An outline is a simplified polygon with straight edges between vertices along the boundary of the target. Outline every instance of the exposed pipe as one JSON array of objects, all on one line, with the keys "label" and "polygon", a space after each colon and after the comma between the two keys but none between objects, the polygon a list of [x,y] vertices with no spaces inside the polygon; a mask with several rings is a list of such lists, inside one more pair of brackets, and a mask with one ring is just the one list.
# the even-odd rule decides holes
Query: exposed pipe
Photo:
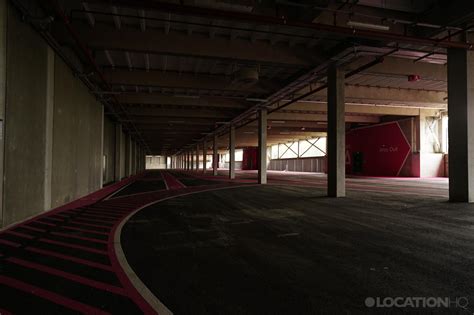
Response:
[{"label": "exposed pipe", "polygon": [[[348,78],[361,72],[382,62],[383,62],[385,56],[387,56],[397,50],[394,50],[390,52],[378,57],[374,60],[363,65],[345,74],[345,78]],[[296,98],[290,100],[281,105],[279,105],[275,108],[269,111],[269,113],[279,110],[305,98],[312,95],[317,92],[327,88],[327,83],[315,89],[308,92]],[[238,126],[242,127],[257,119],[256,117],[246,121],[245,123]],[[218,133],[223,131],[217,130],[217,134]]]},{"label": "exposed pipe", "polygon": [[[280,36],[284,36],[293,37],[312,40],[318,39],[322,39],[322,36],[319,37],[295,34],[273,31],[252,29],[240,27],[221,25],[213,25],[204,23],[184,21],[175,19],[160,18],[148,16],[143,17],[138,15],[125,14],[90,10],[75,9],[71,11],[71,19],[75,18],[74,17],[74,13],[91,14],[95,14],[99,15],[116,17],[137,19],[138,20],[145,20],[161,22],[170,22],[174,24],[180,24],[196,26],[205,27],[211,27],[220,29],[249,32],[267,34]],[[339,42],[343,42],[343,39],[327,39],[329,40]]]},{"label": "exposed pipe", "polygon": [[[151,17],[147,16],[143,17],[136,15],[115,13],[98,11],[75,9],[70,12],[71,20],[75,18],[73,13],[79,13],[87,15],[92,14],[107,16],[126,18],[130,18],[140,20],[146,20],[162,22],[171,22],[174,24],[190,25],[204,27],[209,27],[226,30],[244,31],[247,32],[264,34],[269,35],[284,36],[312,40],[319,40],[323,39],[328,41],[332,41],[340,43],[347,42],[343,39],[338,39],[321,36],[315,36],[294,34],[274,31],[253,29],[240,27],[221,25],[216,25],[186,21],[178,20],[168,20],[170,19]],[[407,51],[419,52],[427,54],[432,54],[432,52],[427,50],[410,48],[404,49]],[[449,38],[455,35],[447,36],[441,40]],[[444,55],[444,52],[437,52],[436,54]],[[387,48],[393,48],[393,46],[384,45]],[[456,34],[462,31],[457,31]]]},{"label": "exposed pipe", "polygon": [[[372,30],[357,30],[352,28],[323,24],[319,23],[303,22],[289,20],[285,17],[276,17],[219,10],[210,8],[206,8],[168,3],[164,3],[147,0],[111,0],[105,2],[110,4],[135,8],[147,8],[175,14],[186,15],[201,16],[213,19],[239,20],[263,24],[279,25],[310,29],[314,30],[360,38],[372,39],[398,42],[403,43],[446,48],[473,49],[473,45],[469,43],[448,41],[395,34]],[[104,3],[103,1],[88,1],[98,3],[96,2]]]}]

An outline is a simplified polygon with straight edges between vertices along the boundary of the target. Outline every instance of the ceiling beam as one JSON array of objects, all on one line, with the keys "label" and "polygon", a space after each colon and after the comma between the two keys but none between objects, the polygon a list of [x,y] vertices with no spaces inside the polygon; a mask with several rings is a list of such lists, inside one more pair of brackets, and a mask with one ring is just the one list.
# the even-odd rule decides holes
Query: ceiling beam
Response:
[{"label": "ceiling beam", "polygon": [[[403,105],[417,107],[425,107],[446,108],[446,101],[447,93],[443,91],[432,91],[417,89],[403,89],[392,87],[383,87],[359,85],[352,85],[346,84],[345,89],[345,98],[346,102],[353,102],[377,104],[383,105],[386,104],[392,104],[395,106]],[[310,99],[313,100],[325,101],[327,90],[325,89],[311,95]],[[301,95],[309,92],[309,88],[304,88],[297,94],[295,96]],[[305,102],[296,102],[288,106],[292,108],[300,106]]]},{"label": "ceiling beam", "polygon": [[[238,60],[245,61],[251,64],[262,63],[279,64],[297,67],[307,67],[319,61],[317,50],[303,49],[283,45],[276,47],[262,41],[250,42],[246,40],[236,39],[231,41],[217,36],[212,38],[196,32],[191,36],[180,33],[176,31],[172,31],[167,35],[162,32],[148,29],[146,32],[121,29],[120,31],[106,25],[96,23],[93,29],[82,21],[74,21],[74,26],[82,39],[92,50],[114,50],[160,54]],[[56,33],[62,34],[61,29],[56,29]]]},{"label": "ceiling beam", "polygon": [[254,103],[250,103],[243,100],[239,100],[219,97],[200,97],[196,98],[183,96],[171,96],[148,93],[124,93],[116,96],[120,103],[128,104],[151,104],[149,105],[157,104],[182,107],[191,107],[195,106],[200,107],[216,107],[221,108],[244,109],[249,107]]},{"label": "ceiling beam", "polygon": [[114,85],[127,85],[150,86],[156,87],[179,88],[213,90],[240,91],[262,94],[269,92],[265,89],[256,86],[240,86],[233,83],[231,77],[212,75],[202,75],[185,74],[157,71],[140,71],[136,70],[132,71],[124,70],[114,70],[110,69],[104,71],[104,75],[109,84]]},{"label": "ceiling beam", "polygon": [[[422,62],[415,62],[411,59],[407,59],[394,57],[385,57],[383,61],[373,66],[368,70],[360,73],[364,75],[364,72],[373,73],[381,73],[389,75],[396,75],[407,76],[413,74],[420,75],[421,80],[430,80],[447,81],[447,65]],[[357,69],[356,68],[370,61],[372,57],[363,57],[351,64],[351,68]]]},{"label": "ceiling beam", "polygon": [[130,107],[126,110],[132,115],[154,116],[163,117],[173,117],[177,119],[182,118],[206,118],[225,119],[229,119],[235,116],[237,114],[234,112],[226,112],[210,110],[182,109],[159,108],[147,107]]},{"label": "ceiling beam", "polygon": [[[323,122],[327,121],[327,116],[325,113],[317,114],[303,113],[305,112],[297,113],[290,113],[274,112],[268,115],[268,119],[275,120],[283,120],[288,119],[304,121],[318,121]],[[346,115],[345,121],[348,122],[373,123],[380,123],[380,116],[369,116],[360,114],[362,115]]]}]

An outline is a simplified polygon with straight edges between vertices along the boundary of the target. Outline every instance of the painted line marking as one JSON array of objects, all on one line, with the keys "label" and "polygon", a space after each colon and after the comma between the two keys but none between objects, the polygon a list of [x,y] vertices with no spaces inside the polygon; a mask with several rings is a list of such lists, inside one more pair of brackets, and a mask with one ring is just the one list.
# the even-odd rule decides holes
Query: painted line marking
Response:
[{"label": "painted line marking", "polygon": [[111,266],[106,265],[104,264],[98,263],[83,259],[66,255],[47,250],[42,249],[34,247],[27,247],[26,250],[36,253],[61,259],[66,260],[85,265],[99,269],[103,269],[102,270],[114,272],[114,271]]},{"label": "painted line marking", "polygon": [[47,231],[47,230],[35,227],[34,227],[27,225],[20,225],[22,226],[18,226],[20,227],[28,229],[34,231],[39,232],[43,232],[43,233]]},{"label": "painted line marking", "polygon": [[69,224],[73,224],[82,225],[88,227],[93,227],[102,229],[106,230],[111,229],[111,226],[107,226],[101,225],[91,223],[76,221],[78,220],[72,220],[74,221],[70,221]]},{"label": "painted line marking", "polygon": [[6,259],[6,260],[15,264],[20,265],[24,267],[37,270],[46,273],[57,276],[79,283],[102,290],[106,291],[111,292],[118,295],[126,296],[124,289],[116,286],[110,285],[97,281],[80,276],[67,272],[54,268],[21,259],[11,257]]},{"label": "painted line marking", "polygon": [[40,238],[39,241],[55,245],[66,247],[77,249],[89,252],[103,255],[107,255],[107,252],[102,250],[94,249],[96,248],[91,248],[79,245],[66,243],[64,242],[52,240],[45,238]]},{"label": "painted line marking", "polygon": [[55,235],[63,237],[76,239],[93,242],[96,243],[107,244],[107,241],[99,239],[91,238],[77,235],[64,233],[60,232],[51,232],[51,235]]},{"label": "painted line marking", "polygon": [[25,233],[13,231],[12,230],[8,230],[4,232],[4,233],[13,235],[24,238],[29,239],[33,239],[36,237]]},{"label": "painted line marking", "polygon": [[0,244],[2,244],[13,247],[17,248],[21,246],[21,244],[14,242],[8,240],[0,239]]},{"label": "painted line marking", "polygon": [[69,298],[60,295],[44,289],[35,286],[15,279],[4,275],[0,275],[0,282],[8,286],[42,298],[70,309],[72,309],[85,314],[111,314],[97,308],[90,306]]},{"label": "painted line marking", "polygon": [[109,233],[96,231],[85,229],[68,226],[61,226],[61,228],[65,229],[78,231],[86,233],[94,234],[99,235],[109,236]]},{"label": "painted line marking", "polygon": [[69,222],[72,222],[70,223],[76,222],[92,224],[103,224],[103,227],[110,227],[110,228],[115,224],[112,222],[107,222],[99,221],[92,219],[81,218],[77,217],[79,218],[75,218]]}]

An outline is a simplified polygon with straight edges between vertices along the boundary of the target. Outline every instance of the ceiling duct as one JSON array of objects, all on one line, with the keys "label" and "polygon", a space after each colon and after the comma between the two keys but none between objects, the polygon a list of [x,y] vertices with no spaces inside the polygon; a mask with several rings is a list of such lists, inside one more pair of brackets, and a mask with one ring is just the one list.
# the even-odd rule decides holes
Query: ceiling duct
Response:
[{"label": "ceiling duct", "polygon": [[259,73],[257,69],[253,68],[241,68],[233,73],[232,84],[239,85],[248,86],[253,85],[257,83],[259,79]]}]

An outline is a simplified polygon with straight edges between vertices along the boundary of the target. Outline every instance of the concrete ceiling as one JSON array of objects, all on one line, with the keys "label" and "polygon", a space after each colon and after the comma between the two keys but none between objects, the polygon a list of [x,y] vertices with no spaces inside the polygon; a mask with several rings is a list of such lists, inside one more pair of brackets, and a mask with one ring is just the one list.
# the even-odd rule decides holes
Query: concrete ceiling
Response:
[{"label": "concrete ceiling", "polygon": [[[400,41],[360,38],[302,27],[294,27],[263,22],[257,23],[247,19],[211,17],[179,11],[182,7],[161,10],[157,1],[61,1],[62,8],[69,18],[77,38],[73,37],[58,19],[50,25],[50,32],[61,48],[74,47],[83,73],[93,73],[89,80],[99,89],[103,86],[86,57],[77,47],[79,41],[90,51],[94,62],[103,75],[108,90],[97,93],[102,99],[116,105],[118,113],[126,111],[126,116],[119,118],[123,123],[134,125],[133,136],[144,141],[152,154],[172,154],[204,137],[288,86],[320,65],[332,61],[334,57],[349,48],[355,51],[345,65],[348,73],[384,55],[383,60],[347,78],[346,99],[348,105],[347,122],[355,125],[376,123],[388,116],[416,116],[423,107],[430,110],[446,109],[446,57],[444,48]],[[272,17],[277,13],[297,21],[318,23],[346,28],[348,20],[353,20],[390,26],[389,34],[413,36],[435,30],[434,38],[445,36],[446,31],[435,12],[439,4],[434,1],[423,1],[415,6],[412,1],[393,1],[390,6],[384,6],[385,1],[261,1],[194,0],[179,2],[183,4],[247,15],[257,14]],[[326,89],[321,90],[270,115],[269,143],[321,135],[326,129]],[[237,130],[237,147],[256,144],[256,124],[252,122]],[[325,76],[309,79],[288,95],[289,100],[325,84]],[[421,76],[420,81],[410,82],[407,77],[413,74]],[[440,25],[421,26],[419,16],[425,25],[437,21]],[[452,30],[458,30],[461,26],[452,24]],[[50,6],[44,4],[43,9],[52,11]],[[227,140],[225,135],[221,137],[223,146]],[[166,0],[165,5],[178,3]]]}]

